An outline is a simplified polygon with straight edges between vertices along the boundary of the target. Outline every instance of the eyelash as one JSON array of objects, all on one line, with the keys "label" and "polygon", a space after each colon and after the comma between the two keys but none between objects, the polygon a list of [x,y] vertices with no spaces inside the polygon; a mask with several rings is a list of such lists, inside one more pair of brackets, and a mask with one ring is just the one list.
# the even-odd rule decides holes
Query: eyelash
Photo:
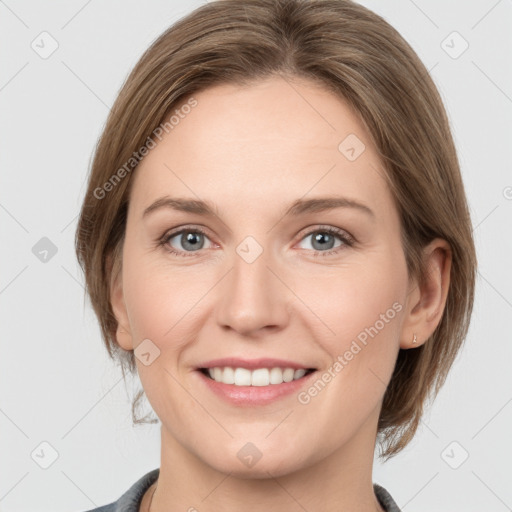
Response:
[{"label": "eyelash", "polygon": [[[301,240],[316,233],[325,233],[337,236],[344,244],[335,249],[324,251],[319,251],[313,250],[316,258],[319,255],[323,257],[331,255],[336,255],[347,247],[352,247],[355,243],[355,239],[350,235],[341,229],[330,226],[319,226],[303,235]],[[207,237],[207,233],[201,227],[196,226],[194,227],[185,227],[176,232],[166,233],[158,242],[158,246],[164,247],[167,252],[172,255],[184,257],[195,256],[196,251],[191,252],[179,251],[169,248],[168,244],[171,239],[178,235],[185,233],[199,233]]]}]

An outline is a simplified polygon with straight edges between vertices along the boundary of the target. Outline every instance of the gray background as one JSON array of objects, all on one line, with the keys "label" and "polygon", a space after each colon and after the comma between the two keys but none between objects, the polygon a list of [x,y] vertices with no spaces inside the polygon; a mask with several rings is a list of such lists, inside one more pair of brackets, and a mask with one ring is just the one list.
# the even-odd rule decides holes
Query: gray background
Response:
[{"label": "gray background", "polygon": [[[91,155],[109,109],[125,77],[149,44],[170,24],[203,2],[153,0],[149,2],[81,0],[48,2],[0,0],[1,71],[0,76],[0,160],[1,164],[0,215],[2,238],[0,285],[1,358],[0,366],[0,511],[81,511],[113,501],[146,472],[159,466],[159,424],[133,428],[130,419],[130,398],[139,385],[135,379],[125,387],[119,370],[107,357],[92,310],[84,298],[83,279],[75,259],[73,237]],[[503,511],[512,509],[510,477],[512,407],[510,321],[512,317],[511,238],[512,198],[511,148],[512,106],[512,0],[451,1],[403,0],[365,0],[360,2],[385,17],[413,46],[429,70],[439,88],[450,117],[469,200],[480,263],[474,316],[467,342],[435,404],[426,413],[416,438],[406,450],[384,465],[375,462],[374,481],[388,488],[403,511]],[[31,46],[32,42],[39,52],[51,50],[52,39],[39,35],[46,30],[59,45],[56,51],[44,60]],[[46,236],[58,250],[41,261]],[[51,463],[54,449],[59,457],[46,469],[40,467]],[[470,47],[460,56],[466,40]]]}]

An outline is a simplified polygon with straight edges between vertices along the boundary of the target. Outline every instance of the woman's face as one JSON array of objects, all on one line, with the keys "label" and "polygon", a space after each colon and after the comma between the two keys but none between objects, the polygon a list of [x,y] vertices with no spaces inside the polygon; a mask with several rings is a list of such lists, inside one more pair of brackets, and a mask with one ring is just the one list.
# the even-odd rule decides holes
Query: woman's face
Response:
[{"label": "woman's face", "polygon": [[[197,105],[180,111],[179,121],[144,158],[133,177],[124,245],[122,275],[112,299],[121,327],[130,334],[118,340],[125,349],[135,349],[140,378],[148,399],[160,419],[164,443],[181,447],[196,460],[225,473],[256,476],[282,475],[349,452],[373,454],[378,415],[402,340],[401,329],[410,288],[400,236],[400,222],[377,153],[363,124],[347,104],[314,83],[273,78],[243,87],[223,84],[194,95]],[[215,366],[214,377],[235,383],[216,382],[199,369]],[[276,368],[315,369],[312,373],[281,371]],[[328,210],[320,199],[339,202]],[[180,209],[178,201],[194,201]]]}]

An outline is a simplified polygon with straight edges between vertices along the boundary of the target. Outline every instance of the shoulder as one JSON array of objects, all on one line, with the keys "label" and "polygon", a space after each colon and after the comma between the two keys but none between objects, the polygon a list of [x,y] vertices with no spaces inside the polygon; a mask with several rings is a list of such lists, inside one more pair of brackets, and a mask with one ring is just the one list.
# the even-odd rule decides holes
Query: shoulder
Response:
[{"label": "shoulder", "polygon": [[86,511],[87,512],[138,512],[143,495],[147,490],[157,479],[159,475],[159,467],[147,473],[134,483],[117,501]]},{"label": "shoulder", "polygon": [[401,512],[399,508],[394,500],[387,490],[383,487],[375,483],[373,485],[375,494],[380,504],[386,512]]}]

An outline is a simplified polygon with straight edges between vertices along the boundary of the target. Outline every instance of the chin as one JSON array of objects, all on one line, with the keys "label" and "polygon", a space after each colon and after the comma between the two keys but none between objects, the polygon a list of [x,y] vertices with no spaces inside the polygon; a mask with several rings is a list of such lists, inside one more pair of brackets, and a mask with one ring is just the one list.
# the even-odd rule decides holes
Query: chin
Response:
[{"label": "chin", "polygon": [[203,459],[203,461],[217,471],[242,479],[267,479],[271,477],[278,477],[289,474],[304,468],[307,464],[303,456],[299,458],[296,450],[291,450],[289,454],[286,449],[283,451],[283,446],[293,447],[288,444],[274,445],[270,446],[267,441],[266,448],[258,449],[256,443],[245,442],[237,444],[236,448],[223,450],[221,454],[212,454],[211,460]]}]

